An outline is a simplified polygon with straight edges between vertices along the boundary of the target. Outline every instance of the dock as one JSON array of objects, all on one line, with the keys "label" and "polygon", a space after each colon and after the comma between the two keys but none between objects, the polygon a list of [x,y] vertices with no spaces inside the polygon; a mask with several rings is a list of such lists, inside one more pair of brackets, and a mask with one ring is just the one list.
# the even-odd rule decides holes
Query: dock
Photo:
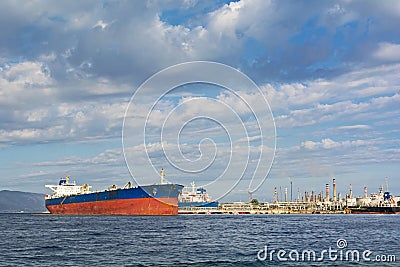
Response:
[{"label": "dock", "polygon": [[178,210],[178,214],[189,214],[193,215],[200,214],[198,215],[229,214],[237,215],[244,214],[342,214],[346,213],[346,206],[339,202],[278,202],[270,203],[266,202],[255,205],[251,203],[241,202],[235,202],[231,203],[221,203],[217,208],[195,207],[181,208]]}]

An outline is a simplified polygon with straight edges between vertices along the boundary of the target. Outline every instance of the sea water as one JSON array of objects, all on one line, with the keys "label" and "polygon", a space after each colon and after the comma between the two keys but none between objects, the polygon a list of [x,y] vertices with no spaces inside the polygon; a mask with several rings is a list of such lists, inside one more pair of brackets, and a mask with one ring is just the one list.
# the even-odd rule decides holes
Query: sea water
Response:
[{"label": "sea water", "polygon": [[[400,215],[395,215],[184,215],[165,217],[151,216],[147,217],[137,216],[64,216],[21,214],[0,214],[0,266],[7,266],[196,266],[350,266],[400,266]],[[360,255],[357,261],[357,251]]]}]

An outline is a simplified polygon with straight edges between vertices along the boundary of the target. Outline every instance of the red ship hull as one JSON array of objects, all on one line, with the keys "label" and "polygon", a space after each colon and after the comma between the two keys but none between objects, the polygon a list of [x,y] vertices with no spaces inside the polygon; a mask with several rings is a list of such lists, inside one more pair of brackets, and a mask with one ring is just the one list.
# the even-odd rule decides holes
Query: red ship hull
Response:
[{"label": "red ship hull", "polygon": [[99,201],[76,203],[52,205],[47,206],[47,209],[53,214],[78,215],[178,215],[178,202],[177,198],[135,198],[133,199],[123,199]]}]

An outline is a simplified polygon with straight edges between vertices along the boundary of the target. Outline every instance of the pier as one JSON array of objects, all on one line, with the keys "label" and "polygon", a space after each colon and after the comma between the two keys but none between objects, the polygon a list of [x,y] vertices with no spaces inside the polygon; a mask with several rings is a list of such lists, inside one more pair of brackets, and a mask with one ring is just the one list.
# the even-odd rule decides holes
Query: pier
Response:
[{"label": "pier", "polygon": [[235,202],[231,203],[222,203],[216,208],[193,207],[187,208],[180,208],[177,214],[231,214],[235,215],[244,214],[341,214],[346,213],[346,207],[344,203],[336,202],[281,202],[269,203],[267,202],[256,205],[244,202]]}]

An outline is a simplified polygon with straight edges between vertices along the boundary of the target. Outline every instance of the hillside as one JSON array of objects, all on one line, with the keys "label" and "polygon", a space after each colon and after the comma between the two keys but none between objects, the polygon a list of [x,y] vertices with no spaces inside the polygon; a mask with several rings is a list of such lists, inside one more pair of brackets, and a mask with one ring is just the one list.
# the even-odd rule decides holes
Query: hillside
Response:
[{"label": "hillside", "polygon": [[44,203],[44,195],[35,193],[24,192],[16,191],[2,190],[0,193],[0,213],[12,213],[17,212],[36,213],[40,213],[46,211]]}]

